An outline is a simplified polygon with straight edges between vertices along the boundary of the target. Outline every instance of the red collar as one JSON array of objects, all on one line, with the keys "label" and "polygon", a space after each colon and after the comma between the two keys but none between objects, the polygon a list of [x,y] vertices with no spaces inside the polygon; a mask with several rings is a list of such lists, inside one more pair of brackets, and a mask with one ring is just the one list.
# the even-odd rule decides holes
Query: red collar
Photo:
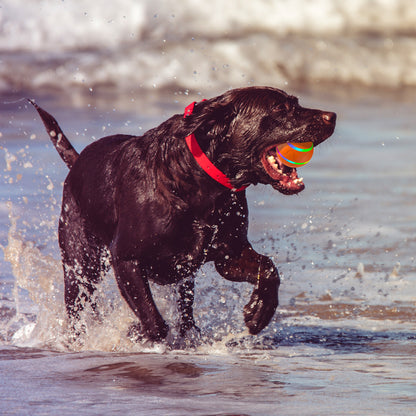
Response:
[{"label": "red collar", "polygon": [[[214,165],[203,152],[198,143],[193,133],[185,138],[188,147],[190,151],[199,165],[209,176],[222,185],[226,187],[235,192],[246,190],[247,186],[243,186],[237,189],[233,187],[231,183],[229,178]],[[192,114],[196,101],[185,107],[184,118]]]}]

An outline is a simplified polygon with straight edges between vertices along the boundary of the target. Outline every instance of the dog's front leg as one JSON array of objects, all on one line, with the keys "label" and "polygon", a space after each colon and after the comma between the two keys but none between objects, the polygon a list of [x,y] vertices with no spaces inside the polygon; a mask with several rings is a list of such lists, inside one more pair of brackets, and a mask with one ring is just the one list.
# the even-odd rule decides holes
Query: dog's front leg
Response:
[{"label": "dog's front leg", "polygon": [[181,316],[180,329],[180,334],[183,338],[189,330],[196,330],[197,334],[201,331],[196,325],[194,319],[193,313],[194,293],[194,282],[193,277],[184,280],[180,285],[179,290],[179,311]]},{"label": "dog's front leg", "polygon": [[262,329],[266,327],[273,315],[278,305],[278,289],[280,284],[280,280],[278,272],[271,259],[265,256],[258,254],[251,246],[247,246],[239,256],[230,257],[226,256],[223,259],[215,261],[217,271],[227,280],[251,283],[255,285],[250,301],[244,306],[244,316],[245,322],[251,334],[258,334]]},{"label": "dog's front leg", "polygon": [[140,329],[144,336],[153,341],[164,339],[167,335],[169,328],[160,314],[154,302],[147,279],[140,268],[138,262],[133,260],[121,260],[113,257],[113,264],[116,276],[118,286],[122,295],[135,314],[140,320]]}]

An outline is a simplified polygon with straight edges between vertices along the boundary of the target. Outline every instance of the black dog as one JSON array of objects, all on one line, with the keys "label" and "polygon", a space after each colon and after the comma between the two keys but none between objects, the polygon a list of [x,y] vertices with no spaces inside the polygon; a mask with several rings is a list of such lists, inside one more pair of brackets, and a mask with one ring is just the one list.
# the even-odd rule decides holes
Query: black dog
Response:
[{"label": "black dog", "polygon": [[89,145],[79,156],[62,132],[55,119],[34,103],[57,150],[70,169],[64,185],[62,209],[59,225],[59,241],[62,252],[65,278],[65,301],[68,314],[76,322],[86,302],[90,301],[96,285],[106,271],[104,254],[109,253],[121,294],[139,319],[138,329],[150,340],[160,340],[167,336],[168,327],[156,307],[149,288],[148,278],[160,284],[180,283],[181,335],[194,328],[193,305],[194,275],[203,263],[213,260],[219,274],[230,281],[249,282],[255,286],[251,298],[244,308],[245,322],[251,334],[257,334],[269,323],[278,304],[279,274],[272,261],[254,250],[248,241],[248,211],[244,188],[251,184],[267,184],[284,194],[296,194],[304,189],[303,180],[297,176],[296,169],[282,166],[277,157],[275,145],[287,142],[312,142],[316,146],[333,134],[337,114],[300,107],[297,99],[280,90],[266,87],[253,87],[231,90],[220,96],[188,106],[185,116],[179,113],[142,136],[116,135],[103,138]]}]

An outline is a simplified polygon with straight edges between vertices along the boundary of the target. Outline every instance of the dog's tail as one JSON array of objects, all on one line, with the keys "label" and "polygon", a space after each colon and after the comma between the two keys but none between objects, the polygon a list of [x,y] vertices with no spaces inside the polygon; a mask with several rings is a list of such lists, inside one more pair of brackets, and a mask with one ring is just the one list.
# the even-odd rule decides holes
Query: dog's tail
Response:
[{"label": "dog's tail", "polygon": [[44,124],[48,134],[51,140],[59,154],[68,167],[71,168],[77,159],[79,155],[62,131],[55,118],[40,107],[32,100],[28,98],[28,100],[35,108],[39,114]]}]

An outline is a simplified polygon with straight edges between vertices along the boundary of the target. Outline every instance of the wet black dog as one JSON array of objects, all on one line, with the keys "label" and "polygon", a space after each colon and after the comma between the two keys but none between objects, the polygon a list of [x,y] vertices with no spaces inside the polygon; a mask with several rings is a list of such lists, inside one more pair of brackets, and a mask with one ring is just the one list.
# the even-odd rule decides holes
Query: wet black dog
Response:
[{"label": "wet black dog", "polygon": [[184,116],[179,113],[142,136],[118,135],[103,138],[89,145],[78,155],[64,135],[53,117],[35,105],[58,151],[70,169],[64,185],[62,211],[59,226],[59,241],[62,252],[65,277],[65,300],[68,314],[75,322],[105,271],[105,254],[109,253],[121,294],[139,319],[138,329],[150,340],[159,340],[165,338],[169,329],[152,299],[148,278],[160,284],[179,283],[181,320],[180,331],[182,335],[195,326],[193,315],[194,275],[203,263],[213,261],[219,274],[230,281],[249,282],[255,286],[251,298],[244,308],[245,322],[251,334],[257,334],[269,323],[278,304],[279,274],[272,261],[254,250],[247,239],[248,215],[245,187],[251,184],[267,184],[284,194],[296,194],[305,188],[295,169],[282,166],[276,155],[276,144],[288,142],[313,142],[315,147],[334,132],[336,117],[334,113],[300,107],[296,98],[276,89],[265,87],[253,87],[228,91],[223,95],[192,105]]}]

